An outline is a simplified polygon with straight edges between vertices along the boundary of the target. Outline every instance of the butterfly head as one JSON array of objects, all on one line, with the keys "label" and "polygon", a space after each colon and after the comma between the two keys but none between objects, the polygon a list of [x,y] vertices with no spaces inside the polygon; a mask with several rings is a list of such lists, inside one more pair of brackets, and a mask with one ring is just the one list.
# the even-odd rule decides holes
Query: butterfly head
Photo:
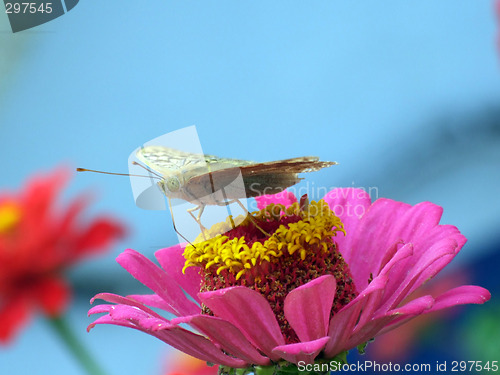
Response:
[{"label": "butterfly head", "polygon": [[182,184],[178,177],[174,175],[170,175],[172,176],[167,176],[163,179],[158,182],[158,185],[165,195],[169,197],[175,198],[183,192],[181,192],[182,186]]}]

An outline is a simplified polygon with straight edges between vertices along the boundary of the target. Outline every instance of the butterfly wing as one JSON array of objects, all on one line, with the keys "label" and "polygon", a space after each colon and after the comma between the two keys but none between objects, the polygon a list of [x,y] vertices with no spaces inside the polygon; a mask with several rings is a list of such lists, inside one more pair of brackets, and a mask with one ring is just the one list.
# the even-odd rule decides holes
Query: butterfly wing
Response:
[{"label": "butterfly wing", "polygon": [[[315,171],[336,164],[335,162],[319,161],[319,157],[301,157],[261,163],[237,159],[221,158],[211,155],[189,153],[162,146],[147,146],[137,150],[137,157],[152,169],[164,176],[172,174],[182,174],[184,182],[183,191],[188,201],[200,201],[206,204],[216,204],[221,199],[217,198],[206,198],[224,189],[224,200],[238,199],[278,193],[302,180],[297,174]],[[242,183],[234,183],[240,179],[242,176]]]},{"label": "butterfly wing", "polygon": [[197,201],[206,204],[219,204],[234,199],[246,198],[245,192],[244,181],[242,177],[241,168],[256,164],[255,162],[237,159],[221,158],[210,155],[206,155],[205,163],[200,166],[195,166],[184,170],[183,175],[185,183],[184,192],[190,201]]},{"label": "butterfly wing", "polygon": [[[181,151],[163,146],[145,146],[138,150],[136,154],[137,158],[156,172],[160,174],[165,178],[174,175],[181,179],[184,183],[176,197],[198,204],[215,204],[225,200],[223,197],[215,198],[213,193],[228,185],[241,175],[239,167],[251,165],[256,163],[250,161],[217,157],[212,155],[190,153]],[[233,184],[238,186],[237,190],[243,191],[243,195],[237,194],[239,198],[244,198],[244,189],[240,189],[239,186],[243,187],[243,182]],[[227,172],[219,174],[215,177],[216,183],[214,184],[212,173],[223,170]]]},{"label": "butterfly wing", "polygon": [[301,157],[262,163],[242,168],[242,174],[245,182],[245,186],[247,197],[253,197],[270,194],[275,194],[280,192],[289,187],[294,185],[303,179],[297,175],[300,173],[306,173],[316,171],[336,164],[335,162],[323,161],[319,161],[318,157],[309,157]]},{"label": "butterfly wing", "polygon": [[163,176],[179,172],[184,168],[189,168],[191,169],[205,166],[205,155],[185,152],[162,146],[146,146],[139,149],[136,154],[137,158],[155,171],[163,175]]},{"label": "butterfly wing", "polygon": [[201,174],[224,169],[254,164],[254,162],[243,160],[224,158],[220,158],[214,155],[190,153],[163,146],[146,146],[138,150],[136,155],[141,161],[154,170],[164,175],[170,172],[182,172],[187,179]]},{"label": "butterfly wing", "polygon": [[[301,157],[270,162],[258,163],[246,162],[240,165],[234,165],[237,163],[228,163],[226,167],[211,171],[208,173],[191,177],[186,185],[186,190],[193,196],[202,196],[208,192],[214,192],[223,188],[228,199],[237,199],[249,197],[254,197],[267,194],[276,194],[291,186],[299,182],[302,178],[298,177],[299,173],[316,171],[329,166],[336,164],[335,162],[329,162],[321,161],[316,157]],[[243,180],[243,185],[231,184],[241,173]],[[225,188],[230,185],[229,189]]]}]

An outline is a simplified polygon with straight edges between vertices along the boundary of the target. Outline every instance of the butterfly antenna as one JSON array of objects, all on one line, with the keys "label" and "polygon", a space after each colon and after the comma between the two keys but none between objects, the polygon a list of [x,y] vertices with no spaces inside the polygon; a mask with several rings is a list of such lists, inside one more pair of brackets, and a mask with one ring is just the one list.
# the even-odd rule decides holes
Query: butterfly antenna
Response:
[{"label": "butterfly antenna", "polygon": [[149,178],[154,177],[152,178],[157,178],[161,179],[160,177],[152,176],[139,175],[131,174],[117,173],[101,171],[88,169],[82,168],[77,168],[76,171],[79,172],[91,172],[105,174],[113,175],[139,177]]},{"label": "butterfly antenna", "polygon": [[168,198],[168,202],[169,208],[171,214],[173,226],[175,232],[192,246],[196,249],[196,246],[179,232],[176,227],[174,217],[170,198]]},{"label": "butterfly antenna", "polygon": [[155,175],[156,176],[161,179],[163,179],[163,176],[162,176],[151,169],[146,167],[143,165],[135,161],[132,161],[132,164],[135,165],[139,166],[144,169],[150,173]]}]

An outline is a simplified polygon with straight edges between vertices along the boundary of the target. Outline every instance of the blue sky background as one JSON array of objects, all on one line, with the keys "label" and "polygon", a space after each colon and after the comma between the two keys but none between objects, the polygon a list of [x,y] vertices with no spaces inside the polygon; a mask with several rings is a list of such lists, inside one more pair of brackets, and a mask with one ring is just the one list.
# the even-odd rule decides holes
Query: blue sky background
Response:
[{"label": "blue sky background", "polygon": [[[417,2],[328,0],[322,1],[162,1],[127,2],[115,1],[81,1],[72,11],[54,21],[13,35],[3,11],[0,15],[0,134],[2,163],[0,187],[15,189],[33,172],[48,171],[60,164],[126,173],[128,154],[146,141],[179,128],[196,125],[204,151],[219,156],[264,161],[311,154],[341,164],[306,177],[318,186],[346,186],[377,187],[378,195],[412,203],[428,200],[444,207],[443,223],[454,224],[470,239],[455,263],[477,262],[497,250],[500,200],[500,63],[496,42],[497,26],[491,1],[422,0]],[[154,251],[177,241],[167,212],[143,211],[135,207],[128,178],[83,174],[73,178],[67,197],[92,186],[99,198],[93,210],[113,212],[129,224],[131,236],[107,256],[80,266],[70,274],[80,291],[69,317],[110,374],[160,374],[160,359],[167,346],[146,335],[114,327],[101,327],[85,335],[87,303],[92,294],[106,289],[129,294],[136,284],[112,259],[128,246],[151,256]],[[0,373],[82,373],[40,318],[9,348],[0,351]]]}]

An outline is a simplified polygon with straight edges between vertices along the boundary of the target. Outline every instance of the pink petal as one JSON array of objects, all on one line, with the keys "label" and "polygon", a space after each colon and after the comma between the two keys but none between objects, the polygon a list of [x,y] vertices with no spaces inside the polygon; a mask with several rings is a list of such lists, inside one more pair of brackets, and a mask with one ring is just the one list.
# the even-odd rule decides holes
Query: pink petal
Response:
[{"label": "pink petal", "polygon": [[117,304],[127,305],[136,307],[150,314],[159,318],[163,318],[158,314],[154,311],[145,306],[139,301],[133,299],[129,297],[125,297],[110,293],[99,293],[90,300],[91,305],[96,299],[100,299]]},{"label": "pink petal", "polygon": [[281,204],[287,207],[298,201],[293,193],[289,191],[285,190],[277,194],[271,195],[264,195],[255,197],[257,204],[258,209],[261,210],[270,204]]},{"label": "pink petal", "polygon": [[351,271],[356,286],[359,291],[367,287],[370,274],[377,275],[386,256],[386,252],[396,241],[392,238],[388,238],[385,234],[391,230],[393,224],[411,208],[411,206],[403,203],[385,199],[377,199],[368,209],[358,225],[355,232],[348,232],[346,236],[353,236],[350,249],[344,249],[340,248],[341,253],[347,252],[345,257]]},{"label": "pink petal", "polygon": [[[381,259],[380,266],[379,270],[375,270],[377,271],[373,274],[375,276],[380,274],[385,267],[396,257],[398,252],[400,251],[403,246],[408,245],[401,241],[396,241],[398,242],[393,243],[384,253]],[[413,255],[413,251],[412,249],[412,253]]]},{"label": "pink petal", "polygon": [[[199,359],[236,368],[241,367],[247,367],[248,363],[240,359],[234,358],[225,354],[218,348],[211,341],[204,337],[188,331],[182,328],[166,324],[131,306],[119,305],[99,305],[92,308],[97,312],[108,312],[108,314],[97,319],[87,328],[89,330],[98,324],[109,324],[127,327],[139,330],[149,334],[186,353]],[[158,329],[163,326],[163,330]]]},{"label": "pink petal", "polygon": [[454,239],[446,238],[435,244],[429,250],[420,256],[417,262],[410,270],[406,276],[405,280],[401,282],[396,291],[391,290],[390,298],[385,301],[384,306],[380,309],[386,311],[391,309],[398,305],[414,290],[420,286],[425,281],[434,275],[453,259],[455,252],[456,242]]},{"label": "pink petal", "polygon": [[447,291],[435,299],[435,302],[432,308],[426,311],[425,313],[429,313],[450,307],[463,304],[482,304],[488,301],[491,297],[490,292],[482,287],[470,285],[465,285],[463,286],[457,287]]},{"label": "pink petal", "polygon": [[277,355],[289,362],[297,364],[302,361],[306,364],[312,364],[317,355],[321,352],[330,338],[327,336],[315,340],[306,342],[302,342],[294,344],[282,345],[274,348],[273,352]]},{"label": "pink petal", "polygon": [[382,289],[380,286],[388,284],[389,277],[385,275],[380,275],[374,279],[370,285],[374,284],[373,286],[374,290],[370,290],[363,302],[363,307],[360,313],[356,323],[356,327],[353,331],[357,328],[368,323],[373,317],[375,311],[379,309],[382,299],[386,291],[384,286]]},{"label": "pink petal", "polygon": [[387,303],[387,301],[395,298],[394,296],[395,292],[407,278],[408,271],[413,262],[413,254],[414,248],[412,244],[406,244],[402,246],[396,243],[396,251],[394,255],[387,263],[380,272],[379,275],[384,275],[387,277],[388,281],[384,289],[384,294],[382,303]]},{"label": "pink petal", "polygon": [[197,294],[200,292],[201,278],[198,267],[188,267],[185,271],[184,275],[182,271],[186,260],[183,255],[185,245],[177,245],[169,248],[166,248],[156,251],[155,256],[163,269],[194,299],[199,303]]},{"label": "pink petal", "polygon": [[[415,267],[423,263],[430,258],[436,253],[436,248],[441,248],[443,253],[449,254],[448,256],[434,257],[434,261],[428,261],[429,265],[421,272],[419,278],[415,280],[413,286],[409,289],[408,294],[410,294],[428,280],[435,276],[438,273],[451,261],[460,250],[466,242],[466,238],[460,233],[456,227],[445,225],[441,225],[433,229],[429,235],[430,240],[424,245],[417,245],[420,246],[425,246],[426,250],[423,254],[421,252],[419,262]],[[447,245],[449,249],[445,249]]]},{"label": "pink petal", "polygon": [[418,253],[427,251],[433,244],[438,242],[446,238],[450,238],[455,240],[457,244],[456,253],[458,253],[463,246],[467,240],[460,232],[455,226],[449,225],[438,225],[428,231],[425,235],[420,238],[415,238],[413,242],[419,249]]},{"label": "pink petal", "polygon": [[239,286],[208,292],[204,292],[199,294],[200,299],[215,315],[228,321],[241,330],[244,335],[252,344],[258,348],[272,360],[280,359],[272,351],[272,349],[285,343],[279,326],[273,311],[265,298],[257,292],[245,287]]},{"label": "pink petal", "polygon": [[365,290],[364,290],[353,300],[334,315],[330,321],[329,330],[328,334],[330,339],[325,348],[325,354],[327,358],[332,358],[343,351],[352,348],[345,345],[349,339],[361,313],[368,301],[371,294],[374,293],[380,293],[384,288],[387,282],[387,278],[383,276],[379,276],[372,281]]},{"label": "pink petal", "polygon": [[[460,286],[444,293],[435,299],[432,307],[422,312],[422,314],[426,314],[462,304],[481,304],[489,300],[491,296],[490,292],[482,287],[474,286]],[[415,315],[401,317],[393,321],[382,330],[381,329],[380,335],[394,329],[416,317]]]},{"label": "pink petal", "polygon": [[128,249],[117,257],[117,262],[139,281],[148,287],[164,300],[170,308],[168,311],[176,315],[193,315],[200,312],[200,308],[186,297],[184,293],[176,281],[163,270],[154,264],[148,259],[141,254],[131,249]]},{"label": "pink petal", "polygon": [[156,308],[161,309],[165,311],[173,313],[171,307],[166,303],[164,299],[155,294],[151,294],[149,295],[128,295],[127,298],[140,302],[142,304]]},{"label": "pink petal", "polygon": [[336,188],[327,193],[323,198],[330,208],[341,220],[346,231],[346,237],[342,234],[338,234],[335,239],[338,244],[343,256],[348,260],[352,259],[351,253],[352,251],[352,242],[361,218],[364,215],[371,204],[371,199],[368,193],[361,189],[351,188]]},{"label": "pink petal", "polygon": [[[117,321],[111,318],[112,317],[108,314],[109,315],[105,315],[98,318],[92,323],[88,325],[87,330],[88,332],[96,326],[96,325],[101,324],[115,325],[120,326],[141,330],[141,329],[131,322],[127,321]],[[101,306],[97,306],[95,308],[99,307]],[[93,310],[94,308],[90,309]],[[89,314],[91,314],[90,311]]]},{"label": "pink petal", "polygon": [[[148,322],[146,317],[142,314],[134,311],[127,307],[117,309],[115,305],[99,305],[92,308],[89,314],[105,312],[103,306],[107,306],[109,313],[96,319],[96,320],[87,327],[87,331],[89,331],[97,325],[100,324],[104,324],[121,326],[138,330],[153,336],[157,337],[159,336],[155,333],[156,327],[166,325],[159,320]],[[141,320],[146,324],[140,324]]]},{"label": "pink petal", "polygon": [[109,313],[115,305],[107,304],[102,304],[92,307],[88,312],[88,316],[90,316],[94,314],[105,313]]},{"label": "pink petal", "polygon": [[[130,327],[135,328],[147,333],[150,333],[153,328],[158,326],[169,325],[167,320],[148,313],[136,307],[127,305],[98,305],[89,310],[89,315],[98,313],[107,312],[106,316],[114,322],[119,322]],[[103,320],[99,318],[93,324],[89,326],[89,329]]]},{"label": "pink petal", "polygon": [[318,339],[327,335],[330,315],[336,291],[336,281],[334,276],[330,275],[326,275],[315,279],[291,291],[285,299],[284,306],[284,313],[286,318],[294,330],[301,341],[312,341]]},{"label": "pink petal", "polygon": [[392,321],[408,315],[413,316],[420,314],[431,307],[434,301],[431,296],[425,296],[414,300],[402,307],[391,311],[381,316],[376,317],[362,325],[358,324],[353,332],[346,345],[346,348],[350,348],[355,347],[373,338],[387,325]]},{"label": "pink petal", "polygon": [[406,243],[412,243],[416,244],[418,240],[425,238],[432,229],[438,225],[442,215],[443,210],[441,207],[429,202],[422,202],[408,209],[398,220],[394,220],[392,226],[386,235],[389,238],[393,241],[401,240]]},{"label": "pink petal", "polygon": [[[182,322],[191,325],[207,336],[221,347],[226,352],[233,355],[238,358],[250,363],[266,366],[270,364],[269,358],[262,356],[234,325],[222,319],[216,317],[205,315],[194,316],[182,318]],[[178,319],[175,319],[171,321],[173,323]]]},{"label": "pink petal", "polygon": [[390,316],[416,315],[420,315],[425,311],[430,309],[434,304],[434,300],[432,296],[426,295],[428,296],[423,296],[415,299],[409,302],[401,307],[394,309],[390,311],[385,314],[387,316],[392,315]]},{"label": "pink petal", "polygon": [[179,327],[172,327],[171,329],[156,332],[157,337],[175,348],[201,360],[235,368],[241,368],[248,367],[249,363],[237,358],[232,357],[225,354],[218,348],[211,341],[204,337],[193,333]]},{"label": "pink petal", "polygon": [[155,327],[169,324],[167,320],[148,313],[141,309],[134,306],[124,305],[116,305],[109,311],[109,315],[115,320],[120,321],[127,320],[133,322],[137,326],[141,328],[147,333]]}]

